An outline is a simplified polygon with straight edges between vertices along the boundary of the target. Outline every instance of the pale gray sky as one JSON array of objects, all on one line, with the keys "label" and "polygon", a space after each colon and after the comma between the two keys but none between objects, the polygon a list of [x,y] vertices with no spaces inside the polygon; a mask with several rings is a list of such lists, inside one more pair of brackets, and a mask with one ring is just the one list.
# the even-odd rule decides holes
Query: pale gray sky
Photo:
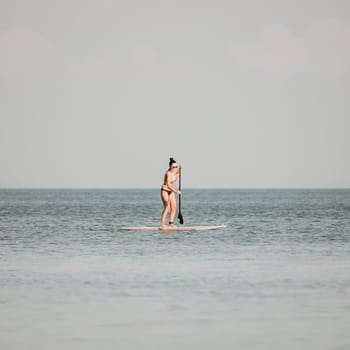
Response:
[{"label": "pale gray sky", "polygon": [[333,0],[225,0],[157,0],[94,1],[82,0],[1,0],[0,5],[0,188],[21,187],[159,187],[170,155],[184,165],[183,187],[350,187],[350,97],[350,2]]}]

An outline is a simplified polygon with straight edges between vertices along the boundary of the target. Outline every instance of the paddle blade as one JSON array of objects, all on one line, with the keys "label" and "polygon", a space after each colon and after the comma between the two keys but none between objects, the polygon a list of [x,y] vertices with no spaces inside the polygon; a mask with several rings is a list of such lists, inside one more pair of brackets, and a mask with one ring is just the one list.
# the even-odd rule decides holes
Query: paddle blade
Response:
[{"label": "paddle blade", "polygon": [[181,212],[179,212],[178,216],[179,222],[180,224],[184,224],[184,222],[183,217]]}]

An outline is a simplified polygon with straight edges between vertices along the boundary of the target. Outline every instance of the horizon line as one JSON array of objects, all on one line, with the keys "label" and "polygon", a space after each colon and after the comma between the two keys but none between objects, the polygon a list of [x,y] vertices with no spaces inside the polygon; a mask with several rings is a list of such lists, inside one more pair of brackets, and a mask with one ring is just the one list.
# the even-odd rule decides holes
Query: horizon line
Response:
[{"label": "horizon line", "polygon": [[[350,187],[188,187],[184,190],[350,190]],[[0,187],[0,190],[159,190],[159,187]]]}]

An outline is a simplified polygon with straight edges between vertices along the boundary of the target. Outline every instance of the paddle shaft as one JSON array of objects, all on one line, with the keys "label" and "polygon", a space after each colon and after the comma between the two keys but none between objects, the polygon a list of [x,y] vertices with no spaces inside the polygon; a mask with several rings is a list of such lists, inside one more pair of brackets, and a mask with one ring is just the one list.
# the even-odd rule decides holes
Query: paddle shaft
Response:
[{"label": "paddle shaft", "polygon": [[[181,212],[181,194],[179,194],[179,215]],[[179,191],[181,191],[181,172],[180,170],[179,179]]]},{"label": "paddle shaft", "polygon": [[[178,215],[179,223],[182,224],[184,223],[183,218],[181,211],[181,194],[179,194],[179,210]],[[179,191],[181,191],[181,178],[182,172],[181,174],[181,170],[180,168],[179,179]]]}]

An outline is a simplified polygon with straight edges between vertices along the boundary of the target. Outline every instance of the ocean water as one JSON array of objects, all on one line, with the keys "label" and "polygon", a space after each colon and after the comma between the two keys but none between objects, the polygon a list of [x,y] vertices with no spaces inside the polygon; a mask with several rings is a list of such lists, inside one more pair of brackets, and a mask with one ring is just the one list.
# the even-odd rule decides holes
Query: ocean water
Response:
[{"label": "ocean water", "polygon": [[228,225],[224,230],[166,234],[159,232],[120,232],[118,226],[158,226],[162,207],[158,190],[136,190],[0,190],[0,349],[51,349],[150,349],[277,349],[325,349],[348,350],[350,344],[350,190],[204,190],[184,189],[182,197],[182,212],[186,225]]}]

